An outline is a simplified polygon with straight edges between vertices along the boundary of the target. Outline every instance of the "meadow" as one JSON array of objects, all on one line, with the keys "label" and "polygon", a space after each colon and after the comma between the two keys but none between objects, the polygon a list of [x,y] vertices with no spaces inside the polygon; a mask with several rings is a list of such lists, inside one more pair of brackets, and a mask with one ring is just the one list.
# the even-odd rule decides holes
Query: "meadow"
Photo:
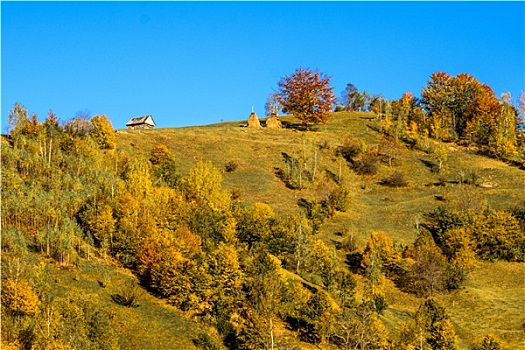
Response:
[{"label": "meadow", "polygon": [[[164,144],[174,153],[180,173],[185,174],[198,161],[211,160],[216,168],[223,170],[223,186],[247,203],[261,202],[269,205],[279,214],[299,213],[303,210],[298,203],[301,198],[320,200],[335,185],[334,176],[342,181],[350,190],[350,209],[325,220],[318,234],[327,244],[335,244],[341,240],[341,232],[346,229],[355,239],[357,248],[362,250],[372,231],[383,231],[400,245],[410,245],[417,236],[417,225],[425,221],[425,215],[443,204],[443,200],[461,202],[484,200],[492,209],[510,209],[525,199],[525,172],[516,167],[454,144],[447,144],[448,156],[442,171],[438,173],[431,171],[429,164],[436,161],[433,154],[416,149],[406,149],[401,157],[390,166],[382,161],[376,175],[357,175],[335,151],[348,140],[362,140],[369,147],[377,146],[381,138],[372,113],[336,113],[328,124],[314,127],[308,131],[300,131],[293,127],[284,129],[254,129],[242,127],[245,121],[229,122],[199,127],[146,130],[119,130],[118,148],[146,157],[155,144]],[[467,349],[488,333],[496,335],[505,349],[516,349],[525,346],[524,310],[525,263],[478,262],[466,282],[459,290],[438,296],[449,312],[459,338],[459,347]],[[396,329],[419,304],[418,298],[398,290],[392,282],[386,295],[389,306],[381,318],[389,329]],[[305,159],[305,167],[316,168],[316,177],[301,189],[290,189],[276,174],[276,170],[284,168],[283,153]],[[381,181],[396,170],[404,173],[408,181],[408,187],[394,188],[382,185]],[[475,174],[476,186],[460,185],[459,180],[467,174]],[[226,164],[234,162],[237,168],[231,172],[224,171]],[[293,126],[294,120],[282,118]]]}]

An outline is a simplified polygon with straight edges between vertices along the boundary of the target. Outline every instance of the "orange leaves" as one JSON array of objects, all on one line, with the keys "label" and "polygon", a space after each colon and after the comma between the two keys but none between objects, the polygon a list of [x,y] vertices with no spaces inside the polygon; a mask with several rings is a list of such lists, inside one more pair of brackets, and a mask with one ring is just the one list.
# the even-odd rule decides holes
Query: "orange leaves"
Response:
[{"label": "orange leaves", "polygon": [[309,69],[298,68],[291,76],[285,77],[278,83],[279,88],[278,101],[282,104],[285,109],[299,119],[305,127],[309,123],[319,124],[324,123],[328,120],[331,109],[336,100],[333,89],[330,85],[330,77],[325,76],[318,72],[314,72]]}]

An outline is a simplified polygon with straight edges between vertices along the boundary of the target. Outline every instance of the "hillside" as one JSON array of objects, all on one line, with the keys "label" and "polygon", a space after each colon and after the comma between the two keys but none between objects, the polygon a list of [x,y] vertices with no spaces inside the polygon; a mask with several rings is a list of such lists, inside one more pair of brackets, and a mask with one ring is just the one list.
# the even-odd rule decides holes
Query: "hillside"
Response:
[{"label": "hillside", "polygon": [[[120,130],[118,138],[121,149],[145,156],[158,143],[166,145],[175,155],[180,172],[184,174],[198,161],[211,160],[215,166],[223,171],[223,186],[248,203],[259,202],[267,203],[280,214],[298,213],[303,210],[298,204],[299,198],[320,199],[326,192],[326,187],[335,185],[332,175],[341,173],[351,192],[349,210],[325,221],[319,234],[328,244],[341,240],[340,232],[345,229],[350,230],[355,237],[359,249],[363,249],[372,231],[384,231],[395,241],[405,245],[411,244],[417,235],[416,224],[424,220],[424,216],[442,204],[439,198],[461,196],[461,187],[456,180],[465,174],[476,174],[479,186],[475,187],[476,196],[486,199],[490,208],[507,209],[519,204],[525,197],[525,173],[520,169],[453,144],[448,145],[448,157],[444,170],[438,174],[431,171],[427,163],[434,161],[433,155],[416,149],[406,150],[401,160],[395,161],[392,167],[383,162],[377,174],[370,176],[357,175],[341,157],[336,156],[336,149],[349,139],[359,139],[374,147],[379,144],[382,135],[377,132],[372,113],[335,113],[329,124],[316,127],[311,131],[303,132],[292,129],[251,129],[239,127],[243,122],[231,122],[199,127],[149,130]],[[522,298],[525,281],[525,265],[521,263],[483,263],[479,262],[462,290],[440,297],[450,313],[459,335],[461,348],[468,348],[472,343],[477,342],[489,331],[499,336],[505,349],[515,349],[525,344],[525,335],[522,329],[524,306]],[[282,152],[297,156],[306,149],[312,163],[314,148],[317,148],[318,175],[315,181],[302,190],[289,189],[276,175],[276,169],[285,167]],[[385,323],[399,326],[407,311],[416,311],[417,299],[392,287],[387,296],[390,305],[384,316]],[[408,188],[393,188],[379,184],[388,175],[397,169],[407,176],[409,184]],[[230,173],[224,171],[227,162],[237,162],[238,168]]]},{"label": "hillside", "polygon": [[[420,342],[413,330],[414,318],[430,293],[443,306],[461,349],[469,349],[491,333],[505,350],[525,347],[523,292],[525,283],[523,224],[518,217],[525,212],[525,170],[452,143],[445,143],[442,169],[436,172],[438,143],[427,139],[427,149],[408,143],[389,146],[373,113],[337,112],[328,123],[305,131],[292,119],[284,116],[288,129],[245,128],[242,121],[196,127],[137,130],[104,131],[104,120],[98,132],[59,127],[51,122],[28,124],[14,140],[2,138],[2,282],[11,288],[3,299],[2,346],[48,348],[168,349],[271,348],[271,344],[284,349],[345,348],[341,329],[371,335],[358,341],[385,347],[404,348]],[[428,291],[416,269],[426,253],[434,263],[422,271],[439,270],[433,279],[447,275],[452,286]],[[70,309],[86,316],[79,321]],[[75,327],[82,331],[80,336],[72,336]],[[381,270],[373,269],[376,260]]]},{"label": "hillside", "polygon": [[[343,226],[350,226],[358,233],[357,237],[364,243],[372,230],[383,230],[400,242],[406,244],[413,242],[417,219],[422,220],[422,215],[434,209],[441,203],[435,199],[455,191],[458,186],[450,182],[444,186],[433,186],[443,180],[454,183],[462,173],[475,173],[479,177],[478,182],[489,186],[476,188],[492,208],[506,208],[520,203],[525,196],[525,173],[515,167],[450,144],[448,158],[444,171],[438,174],[431,172],[426,162],[434,161],[433,155],[417,150],[407,150],[402,159],[390,167],[383,163],[375,176],[358,176],[341,157],[336,156],[336,149],[348,139],[362,140],[371,146],[378,146],[382,135],[376,131],[372,113],[350,113],[338,112],[328,125],[314,127],[314,131],[301,132],[293,129],[258,129],[240,128],[244,121],[224,123],[200,127],[146,130],[121,130],[118,137],[120,146],[123,150],[147,157],[153,146],[160,143],[166,145],[175,155],[180,172],[184,174],[198,161],[211,160],[214,166],[223,170],[223,187],[239,194],[243,201],[267,203],[279,213],[299,212],[300,208],[297,203],[300,198],[317,199],[323,196],[327,186],[334,183],[330,174],[339,174],[340,169],[345,182],[351,190],[351,210],[341,214],[326,223],[322,230],[326,235],[341,230]],[[317,151],[318,172],[317,179],[303,190],[290,190],[275,174],[277,168],[285,168],[282,154],[299,155],[305,150],[311,168],[316,147]],[[400,189],[379,185],[380,181],[397,169],[408,177],[409,188]],[[237,163],[239,167],[232,173],[224,172],[224,167],[230,161]]]}]

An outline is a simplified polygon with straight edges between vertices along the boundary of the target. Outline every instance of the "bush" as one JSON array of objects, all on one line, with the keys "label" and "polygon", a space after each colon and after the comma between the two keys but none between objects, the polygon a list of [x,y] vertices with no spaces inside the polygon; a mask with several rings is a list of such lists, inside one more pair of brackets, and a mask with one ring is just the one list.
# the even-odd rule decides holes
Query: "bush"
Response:
[{"label": "bush", "polygon": [[329,213],[332,214],[336,211],[344,212],[348,209],[350,192],[349,189],[344,186],[338,186],[332,191],[328,197],[328,199],[324,201],[323,205],[327,208]]},{"label": "bush", "polygon": [[353,158],[357,156],[362,153],[362,145],[356,140],[346,140],[344,144],[343,145],[338,147],[336,151],[336,155],[339,155],[349,162],[353,162]]},{"label": "bush", "polygon": [[229,173],[233,172],[238,168],[239,164],[236,162],[232,160],[231,160],[225,164],[225,171]]},{"label": "bush", "polygon": [[331,148],[329,140],[325,139],[324,140],[323,139],[319,145],[318,144],[319,149],[324,150],[329,150]]},{"label": "bush", "polygon": [[354,162],[354,168],[356,172],[360,175],[374,175],[378,172],[377,159],[377,155],[371,152],[367,152],[358,160]]},{"label": "bush", "polygon": [[457,181],[462,184],[466,184],[476,186],[478,185],[480,180],[480,176],[474,171],[470,170],[459,170],[455,175],[456,181]]},{"label": "bush", "polygon": [[384,295],[382,294],[374,293],[373,296],[373,302],[375,310],[378,314],[382,314],[382,313],[388,306],[388,304]]},{"label": "bush", "polygon": [[384,180],[383,180],[382,184],[392,187],[396,187],[397,188],[402,187],[406,187],[408,186],[408,182],[405,176],[402,172],[396,171],[391,175],[391,176]]},{"label": "bush", "polygon": [[315,200],[308,200],[303,198],[298,201],[298,205],[304,209],[306,216],[309,221],[314,232],[318,232],[321,226],[324,222],[325,218],[327,215],[325,208]]},{"label": "bush", "polygon": [[116,303],[120,305],[125,306],[129,308],[138,307],[138,303],[143,293],[137,282],[133,279],[129,279],[123,285],[119,294],[115,294],[111,296],[112,300]]},{"label": "bush", "polygon": [[200,333],[197,338],[193,340],[194,345],[198,348],[200,349],[207,350],[218,350],[221,348],[220,347],[212,337],[206,333]]}]

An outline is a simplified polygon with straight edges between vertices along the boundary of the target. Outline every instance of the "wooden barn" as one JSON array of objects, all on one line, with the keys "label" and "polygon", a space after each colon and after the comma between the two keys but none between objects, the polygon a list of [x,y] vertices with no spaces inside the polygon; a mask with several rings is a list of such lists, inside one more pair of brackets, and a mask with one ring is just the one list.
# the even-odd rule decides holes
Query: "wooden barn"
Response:
[{"label": "wooden barn", "polygon": [[144,116],[130,119],[130,121],[125,125],[130,129],[150,129],[156,126],[156,125],[151,115],[146,115],[148,116]]}]

